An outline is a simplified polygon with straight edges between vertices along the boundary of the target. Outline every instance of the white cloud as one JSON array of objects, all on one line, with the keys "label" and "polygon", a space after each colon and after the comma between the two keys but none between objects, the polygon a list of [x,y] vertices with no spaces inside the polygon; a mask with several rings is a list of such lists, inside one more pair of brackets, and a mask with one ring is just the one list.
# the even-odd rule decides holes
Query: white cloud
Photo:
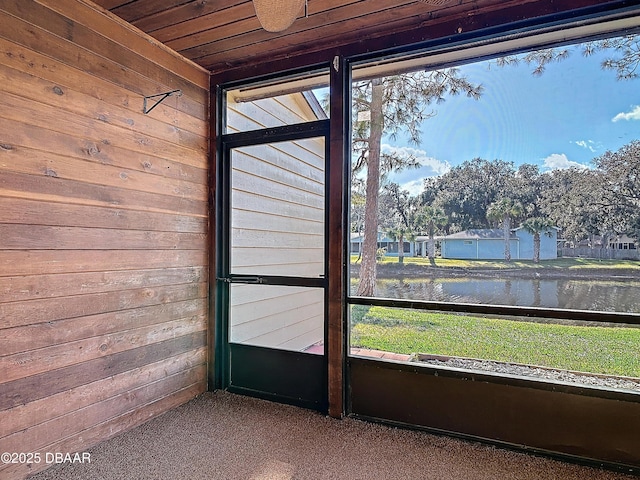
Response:
[{"label": "white cloud", "polygon": [[618,113],[614,118],[613,116],[612,122],[617,122],[621,120],[640,120],[640,105],[632,107],[634,108],[629,112],[624,112]]},{"label": "white cloud", "polygon": [[597,152],[596,147],[597,147],[596,143],[592,140],[578,140],[580,141],[571,142],[583,148],[587,149],[593,153]]},{"label": "white cloud", "polygon": [[423,150],[405,146],[403,147],[396,147],[386,144],[382,144],[382,150],[384,153],[400,155],[401,156],[413,156],[420,165],[426,169],[431,171],[433,173],[424,176],[438,176],[448,172],[451,168],[450,164],[447,161],[439,160],[433,157],[427,156],[426,152]]},{"label": "white cloud", "polygon": [[404,183],[400,185],[400,190],[408,190],[411,196],[417,196],[421,194],[423,190],[423,186],[425,177],[422,177],[417,179]]},{"label": "white cloud", "polygon": [[544,159],[543,167],[550,170],[561,169],[565,169],[573,167],[582,168],[589,168],[581,163],[569,160],[565,154],[552,154]]}]

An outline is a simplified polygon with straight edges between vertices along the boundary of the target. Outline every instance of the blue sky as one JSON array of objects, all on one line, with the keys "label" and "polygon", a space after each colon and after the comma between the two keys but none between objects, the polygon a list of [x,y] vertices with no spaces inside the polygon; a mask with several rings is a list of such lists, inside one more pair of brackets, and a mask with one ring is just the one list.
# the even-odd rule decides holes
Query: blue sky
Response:
[{"label": "blue sky", "polygon": [[640,80],[616,80],[615,72],[601,69],[602,59],[612,55],[606,51],[584,58],[580,51],[572,49],[571,55],[565,60],[549,65],[541,77],[532,75],[533,67],[522,62],[517,66],[500,67],[481,62],[460,67],[461,73],[474,83],[482,83],[485,91],[479,100],[470,99],[465,96],[448,97],[444,103],[432,106],[436,115],[422,124],[422,141],[419,146],[411,145],[401,136],[394,140],[385,139],[383,148],[387,150],[411,150],[420,160],[424,167],[393,174],[390,179],[417,195],[422,189],[422,180],[426,177],[442,174],[452,167],[477,156],[489,160],[499,159],[512,162],[516,165],[527,163],[538,165],[541,171],[578,165],[591,166],[591,160],[609,150],[615,151],[632,140],[640,138]]}]

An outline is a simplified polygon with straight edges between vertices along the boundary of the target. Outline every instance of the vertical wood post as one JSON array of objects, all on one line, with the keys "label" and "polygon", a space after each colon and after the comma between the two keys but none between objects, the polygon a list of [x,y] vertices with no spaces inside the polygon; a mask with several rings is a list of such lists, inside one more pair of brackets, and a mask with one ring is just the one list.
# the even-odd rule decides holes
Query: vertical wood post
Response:
[{"label": "vertical wood post", "polygon": [[346,63],[341,56],[336,56],[331,66],[330,95],[330,136],[328,184],[329,194],[329,220],[328,233],[329,237],[328,260],[328,335],[327,339],[328,371],[328,387],[329,415],[339,419],[345,411],[344,398],[344,370],[345,350],[344,352],[346,330],[344,326],[345,285],[344,278],[345,254],[344,239],[345,189],[345,168],[348,128],[347,108],[344,104],[347,97],[347,80]]}]

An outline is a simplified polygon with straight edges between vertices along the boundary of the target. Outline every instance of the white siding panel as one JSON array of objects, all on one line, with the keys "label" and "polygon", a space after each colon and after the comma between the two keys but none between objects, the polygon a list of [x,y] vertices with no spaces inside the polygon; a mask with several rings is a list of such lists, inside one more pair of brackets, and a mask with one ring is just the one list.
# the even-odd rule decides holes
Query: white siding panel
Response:
[{"label": "white siding panel", "polygon": [[307,122],[317,120],[314,112],[301,94],[290,94],[248,102],[237,102],[232,98],[227,98],[227,126],[229,134],[235,131],[245,131]]},{"label": "white siding panel", "polygon": [[[284,199],[265,197],[259,193],[247,192],[239,192],[237,191],[232,194],[232,200],[233,207],[232,216],[232,220],[236,218],[241,214],[263,213],[268,215],[288,217],[297,221],[291,223],[302,225],[309,221],[318,222],[324,222],[324,209],[316,208],[308,208],[308,206],[292,203]],[[245,216],[242,221],[248,221],[247,225],[251,225],[253,220]],[[235,226],[239,226],[236,222]]]},{"label": "white siding panel", "polygon": [[292,203],[309,206],[318,209],[323,210],[324,206],[324,199],[322,195],[312,194],[301,189],[293,188],[289,185],[278,183],[240,171],[233,171],[233,179],[234,191],[232,197],[232,202],[234,197],[241,192],[251,193],[258,192],[263,196],[278,199],[285,199]]},{"label": "white siding panel", "polygon": [[[324,172],[315,166],[304,162],[291,154],[273,146],[261,145],[233,150],[232,164],[234,171],[240,170],[250,174],[293,186],[297,188],[304,186],[308,191],[323,195],[324,189]],[[292,153],[301,155],[309,154],[304,150]],[[280,146],[285,144],[275,144]]]},{"label": "white siding panel", "polygon": [[231,273],[236,274],[259,275],[281,275],[303,277],[318,277],[324,273],[323,255],[325,251],[318,249],[272,249],[253,248],[249,249],[233,249],[231,253]]},{"label": "white siding panel", "polygon": [[281,335],[281,332],[276,330],[260,337],[254,338],[244,343],[267,347],[301,351],[318,342],[323,339],[323,333],[322,322],[323,316],[319,316],[304,322],[301,322],[285,330],[286,335]]},{"label": "white siding panel", "polygon": [[230,341],[234,342],[268,347],[301,350],[323,339],[324,329],[324,314],[323,289],[297,287],[254,285],[231,285],[231,332]]},{"label": "white siding panel", "polygon": [[[281,311],[268,316],[262,316],[243,323],[234,323],[234,327],[232,331],[231,341],[239,343],[266,336],[273,332],[278,332],[276,336],[271,338],[275,339],[270,346],[275,346],[289,339],[299,336],[300,324],[302,324],[322,316],[321,304],[308,304],[295,309]],[[280,302],[278,303],[282,306],[286,306]]]},{"label": "white siding panel", "polygon": [[244,248],[277,248],[318,249],[322,249],[324,245],[324,237],[321,235],[315,235],[311,234],[248,229],[234,229],[232,233],[233,245],[235,249]]},{"label": "white siding panel", "polygon": [[[231,273],[251,275],[279,275],[317,278],[324,273],[325,243],[325,148],[323,137],[233,149],[231,163]],[[231,288],[231,312],[230,341],[239,343],[294,350],[302,350],[324,339],[324,289],[314,288],[233,284]],[[227,115],[229,132],[251,130],[315,120],[312,109],[299,93],[280,97],[236,104],[229,101]]]},{"label": "white siding panel", "polygon": [[[247,210],[234,209],[231,218],[231,224],[232,228],[256,230],[267,230],[277,232],[303,233],[309,235],[324,235],[324,218],[320,215],[314,219],[301,218],[302,211],[296,212],[298,216],[280,212],[277,215],[269,213],[265,213]],[[312,213],[320,212],[315,208]],[[304,213],[309,212],[307,208]]]},{"label": "white siding panel", "polygon": [[324,329],[323,324],[316,321],[314,324],[314,328],[306,331],[298,337],[289,340],[278,345],[278,348],[284,349],[301,351],[321,341],[324,337]]}]

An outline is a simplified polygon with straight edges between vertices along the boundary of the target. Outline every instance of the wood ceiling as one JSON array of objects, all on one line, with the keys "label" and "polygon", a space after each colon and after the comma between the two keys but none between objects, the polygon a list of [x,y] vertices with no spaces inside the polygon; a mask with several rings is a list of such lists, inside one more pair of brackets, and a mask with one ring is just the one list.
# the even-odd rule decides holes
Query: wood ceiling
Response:
[{"label": "wood ceiling", "polygon": [[[360,51],[365,51],[373,39],[384,37],[387,43],[398,33],[411,32],[410,40],[421,41],[429,38],[434,27],[442,25],[439,35],[453,35],[457,32],[491,25],[487,18],[495,17],[497,23],[514,17],[502,14],[510,9],[526,15],[551,14],[561,9],[569,9],[607,2],[603,0],[448,0],[441,6],[430,4],[443,2],[436,0],[308,0],[307,15],[303,12],[289,29],[281,33],[268,33],[260,27],[251,0],[93,0],[94,2],[135,26],[184,56],[214,73],[237,67],[282,59],[347,44],[360,44]],[[459,24],[451,24],[451,19],[456,19]]]},{"label": "wood ceiling", "polygon": [[308,0],[307,17],[303,11],[297,21],[283,33],[268,33],[260,27],[251,0],[93,0],[98,4],[200,65],[213,72],[251,62],[279,58],[346,43],[359,41],[385,33],[406,30],[420,25],[436,17],[456,15],[492,5],[515,3],[502,0],[450,0],[443,6],[431,6],[428,0]]}]

